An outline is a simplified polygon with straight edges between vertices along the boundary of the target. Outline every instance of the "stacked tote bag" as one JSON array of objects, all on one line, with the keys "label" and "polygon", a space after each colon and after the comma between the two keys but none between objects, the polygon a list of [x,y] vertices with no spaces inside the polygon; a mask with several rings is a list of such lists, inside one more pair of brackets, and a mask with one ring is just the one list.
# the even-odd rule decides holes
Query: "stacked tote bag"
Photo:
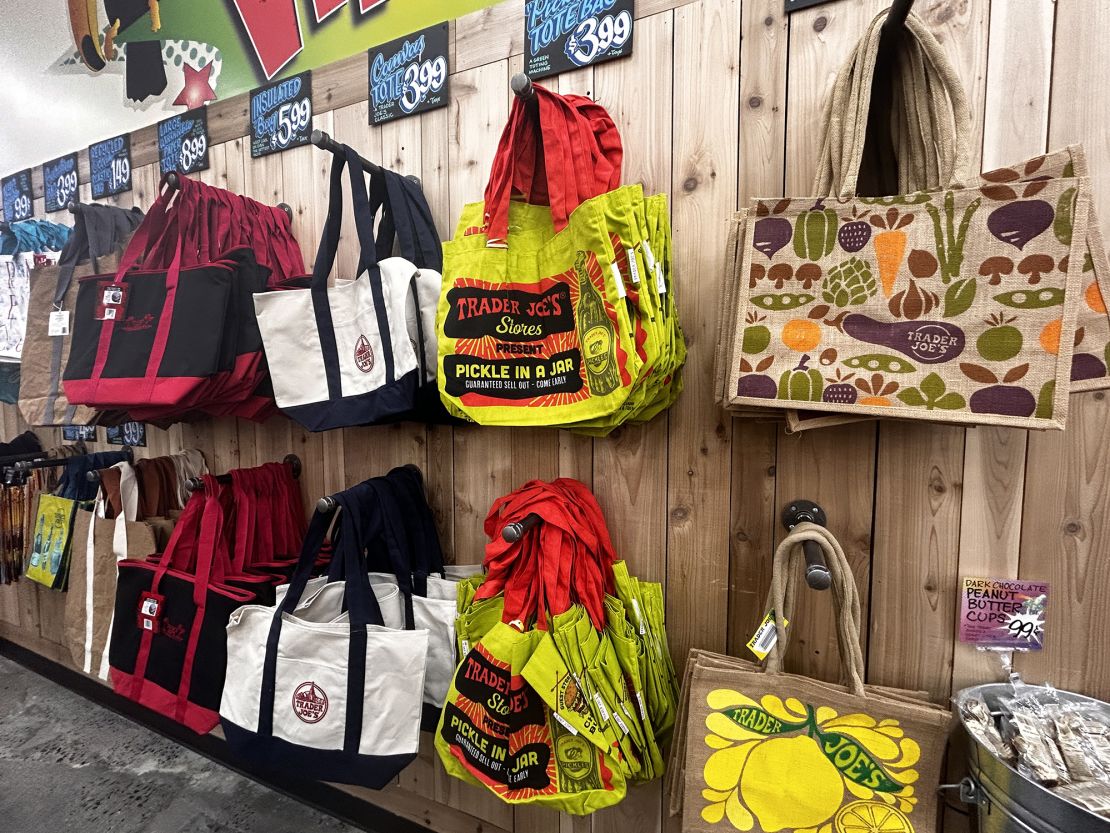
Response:
[{"label": "stacked tote bag", "polygon": [[[78,280],[101,270],[116,268],[120,254],[144,216],[137,208],[126,210],[107,205],[89,204],[75,215],[73,232],[67,241],[57,265],[37,268],[32,272],[26,334],[21,362],[19,405],[22,416],[31,425],[51,426],[73,424],[88,424],[98,417],[89,407],[69,404],[62,387],[62,375],[70,350],[72,317],[77,295]],[[51,334],[50,317],[52,313],[64,313],[66,326]]]},{"label": "stacked tote bag", "polygon": [[858,194],[864,151],[871,82],[885,12],[877,17],[838,76],[825,110],[826,132],[813,197],[757,200],[733,221],[727,257],[723,326],[718,348],[718,397],[727,407],[800,409],[827,413],[808,419],[795,415],[791,423],[799,428],[881,416],[963,423],[1058,429],[1065,426],[1069,391],[1106,385],[1110,322],[1099,283],[1110,273],[1090,208],[1090,185],[1081,149],[1073,147],[973,178],[970,171],[969,118],[965,93],[943,51],[918,17],[910,15],[899,56],[894,111],[910,120],[892,124],[901,194],[869,198]]},{"label": "stacked tote bag", "polygon": [[685,346],[675,308],[670,252],[670,229],[666,195],[646,196],[640,186],[620,186],[623,153],[619,134],[607,111],[586,97],[559,95],[537,86],[535,101],[515,100],[493,163],[484,202],[465,206],[453,240],[445,246],[444,286],[438,312],[440,392],[449,411],[476,423],[500,425],[558,425],[593,434],[606,434],[622,423],[646,421],[671,404],[681,389],[679,372],[685,359]]},{"label": "stacked tote bag", "polygon": [[[391,171],[379,170],[373,173],[369,192],[358,153],[345,146],[335,155],[331,172],[329,209],[311,279],[290,282],[285,291],[255,295],[255,306],[272,374],[277,405],[286,413],[311,431],[408,419],[443,421],[447,418],[435,395],[435,333],[433,317],[441,281],[442,253],[429,208],[417,184]],[[342,174],[348,167],[360,258],[357,274],[328,285],[328,277],[335,261],[343,218]],[[381,209],[381,222],[375,238],[375,215]],[[390,256],[396,238],[400,256]]]},{"label": "stacked tote bag", "polygon": [[[672,814],[682,813],[682,829],[694,833],[774,833],[785,830],[843,833],[862,831],[922,833],[936,829],[937,792],[951,720],[948,710],[928,702],[924,693],[864,685],[864,657],[859,643],[860,607],[854,578],[841,547],[825,528],[804,523],[794,529],[776,550],[767,609],[775,613],[777,638],[762,669],[742,660],[693,650],[688,664],[669,777]],[[792,618],[797,577],[802,561],[802,542],[819,543],[830,569],[844,684],[838,685],[781,672],[787,637],[786,620]]]},{"label": "stacked tote bag", "polygon": [[419,744],[421,705],[430,632],[413,628],[410,615],[402,628],[389,626],[386,603],[398,601],[398,587],[372,589],[362,552],[380,545],[380,510],[375,486],[366,482],[333,497],[339,510],[333,560],[341,562],[341,578],[311,595],[305,595],[334,512],[317,513],[311,521],[296,572],[276,608],[251,605],[235,611],[227,628],[228,674],[220,709],[223,728],[233,752],[260,767],[311,774],[320,779],[381,789],[417,756]]}]

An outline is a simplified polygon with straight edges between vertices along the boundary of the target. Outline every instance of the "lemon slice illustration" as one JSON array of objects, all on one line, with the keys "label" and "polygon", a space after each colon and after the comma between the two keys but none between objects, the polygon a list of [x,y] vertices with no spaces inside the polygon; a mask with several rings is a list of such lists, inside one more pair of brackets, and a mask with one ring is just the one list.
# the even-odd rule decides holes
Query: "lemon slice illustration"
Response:
[{"label": "lemon slice illustration", "polygon": [[869,801],[857,801],[842,807],[834,819],[834,826],[836,833],[914,833],[914,829],[908,818],[898,810],[881,802]]}]

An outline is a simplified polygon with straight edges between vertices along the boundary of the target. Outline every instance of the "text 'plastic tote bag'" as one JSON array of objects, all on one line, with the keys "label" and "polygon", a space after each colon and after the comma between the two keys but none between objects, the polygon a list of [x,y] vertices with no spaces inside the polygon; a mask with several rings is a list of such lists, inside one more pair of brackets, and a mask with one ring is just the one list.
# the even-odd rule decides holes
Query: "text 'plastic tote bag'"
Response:
[{"label": "text 'plastic tote bag'", "polygon": [[371,589],[361,551],[367,539],[363,509],[373,497],[371,487],[364,483],[334,497],[341,513],[334,557],[343,560],[345,615],[313,616],[313,604],[298,609],[332,517],[318,512],[311,521],[298,567],[287,593],[275,609],[248,605],[235,613],[227,629],[229,673],[220,710],[224,730],[233,752],[260,767],[305,773],[324,780],[381,789],[415,758],[419,747],[420,713],[428,639],[428,631],[386,628],[377,596]]},{"label": "text 'plastic tote bag'", "polygon": [[[438,248],[426,204],[412,193],[414,186],[390,171],[375,172],[375,178],[384,177],[386,187],[377,192],[388,209],[383,219],[383,238],[391,243],[395,233],[401,242],[402,256],[388,257],[374,238],[374,217],[359,156],[351,148],[333,158],[329,211],[309,287],[255,295],[255,306],[271,370],[277,404],[288,415],[312,431],[392,421],[410,414],[417,405],[419,391],[428,386],[433,375],[428,324],[432,298],[438,295],[439,275],[434,269],[421,269],[407,258],[421,252],[438,265]],[[348,166],[354,207],[354,222],[361,249],[359,272],[354,279],[341,279],[329,288],[327,279],[335,260],[343,217],[342,172]]]}]

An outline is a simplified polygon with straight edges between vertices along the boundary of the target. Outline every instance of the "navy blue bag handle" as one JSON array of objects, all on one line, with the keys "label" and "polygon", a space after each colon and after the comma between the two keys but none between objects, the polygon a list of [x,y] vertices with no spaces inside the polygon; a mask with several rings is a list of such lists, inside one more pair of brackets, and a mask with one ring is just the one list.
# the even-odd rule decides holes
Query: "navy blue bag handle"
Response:
[{"label": "navy blue bag handle", "polygon": [[380,272],[378,268],[374,235],[374,218],[368,198],[367,186],[358,154],[350,146],[342,145],[343,154],[334,154],[330,180],[329,210],[314,266],[310,287],[313,310],[321,345],[330,401],[342,398],[340,363],[331,310],[327,295],[327,282],[334,263],[340,237],[343,211],[342,174],[344,166],[348,167],[353,200],[355,225],[360,244],[358,279],[365,270],[371,287],[379,336],[384,354],[386,386],[395,382],[395,368],[389,317]]}]

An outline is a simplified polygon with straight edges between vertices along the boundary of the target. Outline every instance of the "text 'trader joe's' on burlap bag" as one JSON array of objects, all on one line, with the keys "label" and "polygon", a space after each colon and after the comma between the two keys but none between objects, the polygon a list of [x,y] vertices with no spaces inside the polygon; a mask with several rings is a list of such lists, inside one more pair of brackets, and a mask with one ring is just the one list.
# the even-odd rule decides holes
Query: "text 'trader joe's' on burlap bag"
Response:
[{"label": "text 'trader joe's' on burlap bag", "polygon": [[[911,46],[901,60],[920,76],[919,101],[896,101],[894,107],[949,108],[953,119],[933,125],[922,154],[900,171],[901,184],[936,188],[881,197],[857,197],[857,183],[863,154],[870,83],[882,20],[880,15],[856,50],[854,72],[841,73],[826,111],[828,126],[815,192],[829,196],[755,201],[738,241],[734,342],[728,350],[727,398],[731,405],[792,407],[864,415],[1051,428],[1064,426],[1088,227],[1088,181],[1080,177],[1037,177],[1035,168],[980,187],[964,187],[969,180],[969,120],[965,93],[937,42],[917,17],[906,22]],[[911,130],[901,130],[894,143],[912,157]]]},{"label": "text 'trader joe's' on burlap bag", "polygon": [[[840,833],[871,829],[918,833],[935,829],[936,793],[951,716],[947,710],[923,700],[919,693],[863,685],[863,657],[859,642],[860,608],[855,583],[842,548],[825,528],[802,523],[776,549],[768,606],[776,612],[777,643],[768,655],[765,671],[746,663],[699,661],[688,678],[684,749],[676,746],[675,756],[684,756],[683,831],[751,831],[759,833],[793,830]],[[832,575],[838,638],[846,685],[835,685],[781,672],[786,636],[783,618],[791,616],[803,540],[820,544]]]}]

